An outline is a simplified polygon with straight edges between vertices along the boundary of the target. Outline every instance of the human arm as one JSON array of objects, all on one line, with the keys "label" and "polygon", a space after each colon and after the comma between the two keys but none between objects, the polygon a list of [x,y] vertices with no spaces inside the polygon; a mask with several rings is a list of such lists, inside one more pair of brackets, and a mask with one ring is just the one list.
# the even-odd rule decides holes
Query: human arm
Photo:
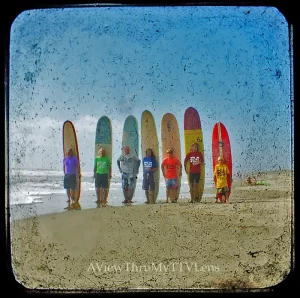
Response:
[{"label": "human arm", "polygon": [[188,153],[185,158],[184,161],[184,167],[186,174],[187,172],[187,168],[186,168],[189,158],[189,153]]},{"label": "human arm", "polygon": [[110,165],[109,172],[109,179],[113,178],[112,177],[112,167]]},{"label": "human arm", "polygon": [[138,157],[137,160],[137,174],[139,172],[139,168],[141,163],[141,161]]},{"label": "human arm", "polygon": [[178,163],[179,169],[179,176],[182,176],[182,165],[180,161],[178,160],[179,165]]},{"label": "human arm", "polygon": [[120,173],[122,173],[122,171],[120,165],[120,157],[117,161],[117,165],[119,169]]},{"label": "human arm", "polygon": [[164,162],[163,161],[161,165],[161,169],[164,179],[165,177],[165,171]]},{"label": "human arm", "polygon": [[64,176],[66,171],[65,161],[65,157],[63,160],[63,166]]},{"label": "human arm", "polygon": [[216,185],[217,178],[216,175],[216,168],[214,169],[213,178],[214,184]]},{"label": "human arm", "polygon": [[76,159],[76,169],[77,177],[80,178],[81,177],[80,168],[80,164],[78,159],[76,157],[75,161]]},{"label": "human arm", "polygon": [[156,158],[153,158],[152,162],[152,166],[150,170],[151,172],[155,172],[157,170],[158,166],[158,164]]},{"label": "human arm", "polygon": [[93,178],[96,178],[97,165],[96,158],[94,161],[94,169],[93,173],[94,171]]}]

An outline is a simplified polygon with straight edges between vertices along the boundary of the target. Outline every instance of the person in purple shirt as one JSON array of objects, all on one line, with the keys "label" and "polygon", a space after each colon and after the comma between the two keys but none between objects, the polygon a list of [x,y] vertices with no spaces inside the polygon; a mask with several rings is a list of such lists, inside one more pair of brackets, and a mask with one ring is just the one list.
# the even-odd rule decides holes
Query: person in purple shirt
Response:
[{"label": "person in purple shirt", "polygon": [[69,147],[66,151],[65,156],[63,160],[64,170],[64,187],[67,191],[68,201],[74,203],[75,199],[74,194],[75,196],[76,185],[77,187],[76,176],[78,172],[79,174],[79,163],[77,157],[73,155],[73,150]]}]

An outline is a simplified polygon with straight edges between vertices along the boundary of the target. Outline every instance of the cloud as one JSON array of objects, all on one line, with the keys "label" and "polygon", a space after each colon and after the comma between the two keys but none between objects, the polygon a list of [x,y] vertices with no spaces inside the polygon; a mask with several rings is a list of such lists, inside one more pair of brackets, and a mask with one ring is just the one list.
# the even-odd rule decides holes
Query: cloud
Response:
[{"label": "cloud", "polygon": [[[9,164],[11,168],[29,169],[31,168],[62,170],[63,148],[62,130],[64,121],[49,117],[44,117],[33,122],[29,120],[17,119],[10,119],[8,135],[9,139],[8,145],[9,149]],[[96,127],[98,119],[90,115],[85,115],[73,121],[72,121],[76,131],[82,168],[85,171],[90,171],[93,169]],[[121,152],[121,144],[123,124],[123,118],[112,120],[113,144],[113,159],[116,160]],[[113,162],[113,171],[116,171],[116,166]]]}]

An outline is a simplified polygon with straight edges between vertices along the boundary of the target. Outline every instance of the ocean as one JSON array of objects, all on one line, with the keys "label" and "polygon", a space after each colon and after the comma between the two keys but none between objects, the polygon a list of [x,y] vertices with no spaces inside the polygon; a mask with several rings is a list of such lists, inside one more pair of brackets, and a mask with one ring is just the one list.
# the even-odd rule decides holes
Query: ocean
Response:
[{"label": "ocean", "polygon": [[[10,219],[18,219],[50,213],[65,212],[64,208],[68,206],[66,191],[63,187],[63,172],[55,170],[16,170],[14,169],[9,172],[9,180],[7,192],[8,196],[8,210],[10,215]],[[93,172],[82,172],[81,194],[80,201],[81,209],[88,209],[96,207],[96,195],[93,176]],[[122,206],[123,196],[121,186],[120,174],[116,174],[112,176],[108,199],[108,204],[112,206]],[[142,179],[138,177],[136,188],[133,200],[134,205],[144,204],[145,200],[145,193],[142,189]],[[189,190],[187,178],[183,176],[181,183],[181,188],[179,200],[185,198],[189,198]],[[165,184],[164,179],[161,179],[157,202],[165,201]],[[205,187],[213,187],[213,179],[206,177],[205,183]],[[204,193],[203,199],[212,195]]]}]

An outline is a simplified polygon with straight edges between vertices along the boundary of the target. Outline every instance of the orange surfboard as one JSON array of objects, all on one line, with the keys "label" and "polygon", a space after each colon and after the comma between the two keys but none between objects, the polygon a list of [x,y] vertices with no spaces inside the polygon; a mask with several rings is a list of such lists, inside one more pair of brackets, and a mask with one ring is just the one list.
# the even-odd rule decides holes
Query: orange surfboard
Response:
[{"label": "orange surfboard", "polygon": [[[166,151],[168,148],[172,148],[174,156],[181,162],[181,147],[180,136],[177,119],[176,119],[174,115],[170,113],[166,113],[163,117],[161,123],[161,133],[162,155],[162,160],[164,159],[166,155]],[[179,176],[178,181],[177,198],[179,198],[180,189],[181,185],[181,176]]]},{"label": "orange surfboard", "polygon": [[[79,166],[80,164],[80,160],[76,132],[73,123],[68,120],[64,122],[63,127],[63,149],[64,155],[65,157],[65,150],[72,147],[73,153],[77,158],[79,162]],[[75,192],[75,201],[77,201],[80,199],[81,187],[81,178],[80,165],[79,168],[79,173],[77,173],[77,186]]]},{"label": "orange surfboard", "polygon": [[160,164],[159,149],[159,145],[156,127],[155,121],[153,116],[151,112],[147,110],[146,110],[142,112],[141,121],[141,140],[142,158],[144,158],[146,154],[146,149],[151,148],[156,158],[158,166],[158,168],[154,173],[155,186],[154,195],[154,203],[157,199],[159,191],[160,173],[160,169],[159,162]]}]

